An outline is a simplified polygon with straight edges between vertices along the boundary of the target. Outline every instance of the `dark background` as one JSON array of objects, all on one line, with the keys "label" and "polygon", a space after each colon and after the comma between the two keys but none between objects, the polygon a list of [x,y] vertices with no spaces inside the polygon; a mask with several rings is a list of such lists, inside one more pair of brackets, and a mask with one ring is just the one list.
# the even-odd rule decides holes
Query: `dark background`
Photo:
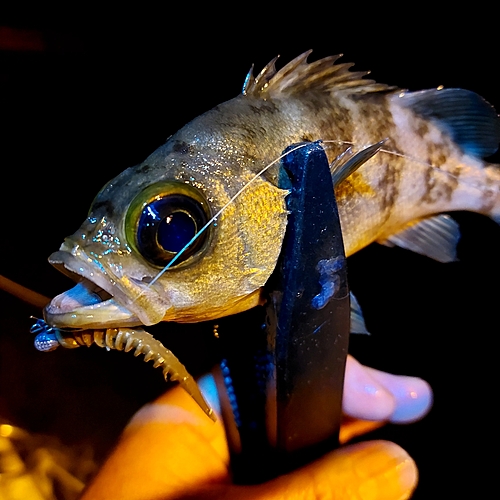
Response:
[{"label": "dark background", "polygon": [[[162,12],[115,12],[43,9],[0,16],[0,211],[1,217],[0,274],[50,297],[68,288],[70,282],[47,264],[46,258],[84,219],[92,199],[103,184],[126,167],[137,164],[189,120],[213,106],[236,95],[252,62],[258,70],[278,53],[284,63],[307,49],[314,49],[311,59],[342,52],[360,70],[370,69],[375,80],[413,90],[442,86],[472,89],[500,108],[497,72],[498,46],[495,21],[482,10],[449,16],[446,11],[424,11],[409,7],[388,12],[378,8],[372,12],[340,6],[273,10],[267,6],[244,6],[231,12],[185,4]],[[392,440],[404,447],[417,461],[421,480],[414,499],[454,498],[468,489],[478,498],[489,486],[493,463],[489,465],[485,452],[496,440],[494,401],[499,267],[500,231],[494,222],[477,215],[457,213],[463,231],[459,249],[460,262],[443,265],[405,251],[373,245],[349,259],[350,284],[362,306],[371,337],[351,337],[351,351],[361,362],[390,372],[424,377],[434,387],[434,408],[423,421],[407,426],[388,426],[368,436]],[[70,447],[90,443],[100,461],[135,410],[165,389],[160,372],[132,357],[95,348],[45,354],[34,351],[30,316],[41,312],[0,291],[0,417],[35,432],[53,435]],[[208,371],[218,358],[209,325],[184,326],[162,325],[152,330],[196,375]],[[248,335],[242,324],[240,335]]]}]

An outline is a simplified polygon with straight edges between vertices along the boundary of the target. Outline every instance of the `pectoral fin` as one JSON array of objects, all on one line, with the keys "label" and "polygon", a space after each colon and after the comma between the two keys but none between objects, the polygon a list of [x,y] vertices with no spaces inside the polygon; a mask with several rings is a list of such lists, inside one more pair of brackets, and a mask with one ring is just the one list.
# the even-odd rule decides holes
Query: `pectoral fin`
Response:
[{"label": "pectoral fin", "polygon": [[350,333],[359,334],[370,334],[367,329],[365,323],[362,311],[360,306],[356,298],[352,292],[350,292]]},{"label": "pectoral fin", "polygon": [[375,155],[380,150],[387,139],[385,139],[369,146],[356,153],[353,152],[350,148],[337,158],[330,167],[334,187],[338,186],[339,184]]},{"label": "pectoral fin", "polygon": [[426,256],[443,263],[457,261],[456,249],[460,236],[459,226],[457,222],[448,215],[441,214],[437,216],[421,220],[415,223],[411,223],[408,227],[384,240],[379,240],[378,243],[388,246],[397,246]]}]

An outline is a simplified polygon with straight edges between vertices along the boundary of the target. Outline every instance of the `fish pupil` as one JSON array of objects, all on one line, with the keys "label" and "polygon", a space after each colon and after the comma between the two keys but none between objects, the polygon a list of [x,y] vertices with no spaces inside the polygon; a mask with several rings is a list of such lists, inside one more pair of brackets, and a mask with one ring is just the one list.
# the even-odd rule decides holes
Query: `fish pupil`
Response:
[{"label": "fish pupil", "polygon": [[166,251],[176,253],[186,246],[196,233],[196,225],[192,218],[186,213],[181,211],[177,211],[170,214],[163,218],[158,226],[157,236],[158,242]]}]

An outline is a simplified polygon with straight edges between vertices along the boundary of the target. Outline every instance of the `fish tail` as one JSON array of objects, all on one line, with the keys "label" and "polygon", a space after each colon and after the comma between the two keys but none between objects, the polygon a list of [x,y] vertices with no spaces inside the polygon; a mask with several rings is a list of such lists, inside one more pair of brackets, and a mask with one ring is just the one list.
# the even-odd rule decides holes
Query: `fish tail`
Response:
[{"label": "fish tail", "polygon": [[[434,89],[417,92],[402,92],[397,99],[398,104],[409,109],[418,116],[435,124],[451,138],[462,152],[464,163],[448,177],[438,189],[450,194],[449,202],[453,210],[471,210],[488,216],[500,224],[500,165],[485,164],[484,159],[492,156],[497,152],[500,141],[500,118],[495,109],[480,96],[470,91],[450,88],[452,89]],[[435,187],[431,181],[430,185],[431,190]]]},{"label": "fish tail", "polygon": [[463,210],[475,212],[489,217],[500,225],[500,165],[484,163],[479,168],[478,164],[465,166],[460,172],[458,182],[456,185],[451,202],[452,210]]},{"label": "fish tail", "polygon": [[486,175],[486,181],[484,189],[483,203],[485,208],[484,213],[494,220],[498,224],[500,224],[500,165],[487,165],[484,170]]}]

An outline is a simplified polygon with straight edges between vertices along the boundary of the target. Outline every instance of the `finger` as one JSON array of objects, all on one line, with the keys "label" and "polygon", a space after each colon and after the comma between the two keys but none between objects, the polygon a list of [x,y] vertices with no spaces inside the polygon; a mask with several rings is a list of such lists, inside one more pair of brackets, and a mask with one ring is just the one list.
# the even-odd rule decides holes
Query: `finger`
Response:
[{"label": "finger", "polygon": [[427,382],[419,378],[413,377],[389,374],[372,368],[365,367],[366,371],[372,378],[383,386],[395,398],[395,408],[389,419],[393,423],[409,423],[420,419],[427,414],[432,406],[433,398],[432,390]]},{"label": "finger", "polygon": [[[122,500],[154,499],[169,498],[192,488],[192,484],[226,483],[229,479],[228,467],[229,457],[222,421],[219,417],[216,423],[209,419],[187,393],[178,386],[163,395],[153,403],[146,405],[134,416],[121,437],[115,449],[101,468],[98,474],[85,491],[81,500],[97,500],[115,498]],[[213,396],[204,393],[209,400]],[[202,385],[207,385],[206,380]]]},{"label": "finger", "polygon": [[334,500],[351,500],[365,498],[373,500],[401,500],[409,498],[416,485],[418,475],[415,463],[403,449],[393,443],[382,441],[372,441],[341,448],[298,470],[263,484],[255,486],[209,485],[196,488],[189,493],[180,497],[184,500],[197,498],[255,500],[308,500],[328,498]]},{"label": "finger", "polygon": [[362,365],[351,356],[348,356],[346,367],[344,386],[343,411],[348,416],[364,420],[383,420],[398,423],[411,422],[423,417],[429,410],[432,405],[432,390],[426,382],[419,378],[388,374]]},{"label": "finger", "polygon": [[385,425],[385,421],[377,421],[361,420],[353,418],[348,417],[344,417],[340,428],[339,437],[339,441],[342,445],[346,443],[354,438],[373,431]]}]

